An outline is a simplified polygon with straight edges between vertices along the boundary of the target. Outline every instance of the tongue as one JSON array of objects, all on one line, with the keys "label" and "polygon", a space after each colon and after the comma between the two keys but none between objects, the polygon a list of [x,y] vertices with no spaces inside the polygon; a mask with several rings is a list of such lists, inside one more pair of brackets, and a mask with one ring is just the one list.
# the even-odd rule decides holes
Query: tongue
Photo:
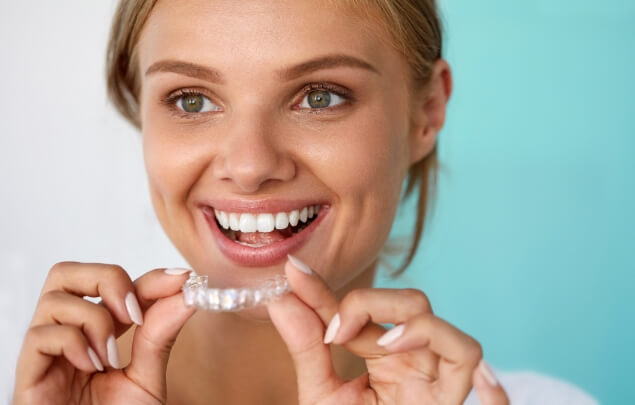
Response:
[{"label": "tongue", "polygon": [[270,244],[278,241],[283,240],[287,237],[280,230],[275,230],[271,232],[248,232],[250,233],[237,232],[236,240],[244,243],[255,244]]}]

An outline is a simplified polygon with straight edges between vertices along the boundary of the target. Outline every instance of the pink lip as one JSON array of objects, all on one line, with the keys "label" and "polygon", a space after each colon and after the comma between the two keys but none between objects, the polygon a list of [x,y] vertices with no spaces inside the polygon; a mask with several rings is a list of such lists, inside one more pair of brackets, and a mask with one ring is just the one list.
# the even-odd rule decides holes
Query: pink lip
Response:
[{"label": "pink lip", "polygon": [[[239,244],[228,238],[221,232],[215,219],[213,208],[208,206],[203,207],[202,211],[220,250],[226,257],[238,264],[250,267],[262,267],[275,264],[285,259],[288,254],[297,249],[305,242],[322,221],[328,212],[330,207],[324,204],[320,209],[316,218],[306,228],[290,237],[263,247],[255,248],[250,247]],[[227,204],[215,208],[225,211],[236,212],[241,212],[240,207],[245,208],[248,206],[251,208],[248,212],[273,212],[290,210],[316,203],[310,203],[299,206],[297,201],[295,201],[292,208],[288,208],[280,209],[278,204],[274,208],[270,203],[262,205],[248,205],[233,204],[229,208]],[[248,211],[245,209],[242,212]]]},{"label": "pink lip", "polygon": [[275,213],[285,211],[300,210],[305,207],[312,205],[319,205],[321,206],[328,205],[328,201],[304,200],[280,200],[272,199],[248,201],[250,200],[238,200],[217,199],[213,200],[206,200],[201,203],[200,207],[209,206],[222,211],[234,213]]}]

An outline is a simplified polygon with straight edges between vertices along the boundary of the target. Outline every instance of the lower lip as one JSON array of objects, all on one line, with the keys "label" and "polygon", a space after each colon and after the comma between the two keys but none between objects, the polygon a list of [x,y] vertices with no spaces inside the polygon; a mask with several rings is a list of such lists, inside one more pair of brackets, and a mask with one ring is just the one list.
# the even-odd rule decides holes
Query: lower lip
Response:
[{"label": "lower lip", "polygon": [[262,267],[275,264],[286,258],[288,254],[302,246],[330,210],[328,206],[321,206],[316,218],[305,228],[301,231],[283,240],[275,242],[266,246],[256,248],[242,245],[233,241],[223,234],[219,228],[214,216],[212,209],[203,210],[204,215],[220,250],[226,257],[238,264],[250,267]]}]

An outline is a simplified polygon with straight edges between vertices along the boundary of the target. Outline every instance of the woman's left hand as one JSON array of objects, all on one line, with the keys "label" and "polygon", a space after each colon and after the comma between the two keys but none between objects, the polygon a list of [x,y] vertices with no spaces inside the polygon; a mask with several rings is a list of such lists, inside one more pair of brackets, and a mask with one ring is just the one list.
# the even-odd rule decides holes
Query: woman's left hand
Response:
[{"label": "woman's left hand", "polygon": [[[295,364],[300,405],[379,404],[388,405],[423,404],[463,404],[473,385],[483,405],[509,405],[509,400],[505,392],[482,360],[482,349],[477,341],[445,321],[433,315],[428,299],[423,292],[415,289],[392,289],[364,288],[350,291],[340,302],[322,279],[301,262],[287,261],[285,271],[293,292],[267,305],[270,317],[286,344]],[[334,372],[329,343],[342,344],[346,349],[365,360],[368,373],[347,382]],[[379,323],[389,323],[397,325],[387,332]]]}]

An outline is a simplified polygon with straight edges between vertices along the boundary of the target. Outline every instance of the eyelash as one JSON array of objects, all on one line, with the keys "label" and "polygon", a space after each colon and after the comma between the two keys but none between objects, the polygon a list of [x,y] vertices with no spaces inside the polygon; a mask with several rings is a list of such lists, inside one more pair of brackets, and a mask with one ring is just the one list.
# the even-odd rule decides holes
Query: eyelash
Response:
[{"label": "eyelash", "polygon": [[[354,101],[354,98],[349,90],[340,86],[325,82],[309,83],[301,89],[302,95],[300,102],[311,92],[317,90],[324,90],[335,94],[343,99],[341,103],[332,107],[316,108],[299,108],[294,105],[293,109],[297,111],[306,110],[306,112],[314,114],[324,114],[345,106]],[[175,114],[182,118],[196,118],[203,114],[207,114],[207,112],[199,113],[189,113],[184,111],[177,107],[177,103],[182,97],[191,96],[203,96],[211,101],[211,98],[206,95],[204,91],[193,88],[185,88],[174,91],[164,98],[163,103]]]}]

